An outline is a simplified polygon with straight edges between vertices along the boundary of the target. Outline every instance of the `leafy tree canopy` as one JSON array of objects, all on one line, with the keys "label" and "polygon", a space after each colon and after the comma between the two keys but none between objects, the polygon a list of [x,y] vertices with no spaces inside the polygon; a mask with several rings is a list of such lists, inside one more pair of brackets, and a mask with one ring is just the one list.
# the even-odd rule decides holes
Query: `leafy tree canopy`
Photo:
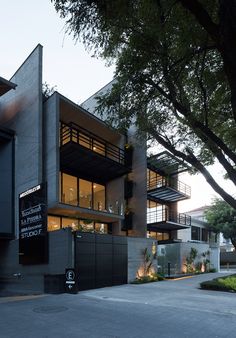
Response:
[{"label": "leafy tree canopy", "polygon": [[99,98],[98,112],[109,111],[109,119],[119,127],[128,128],[131,123],[135,123],[140,133],[149,139],[156,141],[179,158],[193,166],[195,170],[201,172],[207,181],[224,200],[236,209],[236,200],[217,183],[205,167],[217,159],[225,170],[229,179],[236,185],[236,127],[236,0],[130,0],[51,0],[62,17],[66,19],[69,31],[97,55],[116,64],[116,79],[111,91]]},{"label": "leafy tree canopy", "polygon": [[219,199],[215,199],[213,203],[209,208],[206,213],[206,218],[210,229],[218,233],[222,232],[224,237],[227,239],[231,239],[231,241],[235,248],[236,248],[236,210],[228,205],[224,200]]}]

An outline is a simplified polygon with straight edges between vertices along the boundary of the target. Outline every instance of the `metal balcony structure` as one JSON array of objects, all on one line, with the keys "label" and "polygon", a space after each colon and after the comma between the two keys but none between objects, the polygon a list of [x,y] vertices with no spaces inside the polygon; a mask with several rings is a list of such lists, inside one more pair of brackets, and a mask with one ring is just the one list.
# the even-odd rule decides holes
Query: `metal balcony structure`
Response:
[{"label": "metal balcony structure", "polygon": [[110,143],[98,136],[81,127],[74,123],[64,124],[66,123],[61,123],[60,132],[60,169],[63,171],[77,176],[78,174],[83,178],[88,179],[92,178],[94,181],[104,183],[128,173],[131,169],[128,164],[129,160],[127,157],[127,153],[122,149]]},{"label": "metal balcony structure", "polygon": [[167,178],[165,177],[153,177],[155,178],[151,179],[147,182],[147,189],[148,199],[164,202],[176,202],[187,199],[191,197],[191,187],[178,180],[174,177]]},{"label": "metal balcony structure", "polygon": [[172,212],[167,209],[162,209],[164,210],[156,210],[147,212],[147,227],[148,231],[159,231],[157,230],[164,231],[179,230],[183,229],[188,228],[191,226],[191,216],[189,216],[183,213]]},{"label": "metal balcony structure", "polygon": [[191,168],[186,164],[186,163],[180,160],[173,155],[167,151],[164,151],[160,153],[152,156],[150,156],[147,160],[147,165],[148,169],[153,170],[153,171],[158,173],[163,176],[171,176],[179,174],[186,171]]}]

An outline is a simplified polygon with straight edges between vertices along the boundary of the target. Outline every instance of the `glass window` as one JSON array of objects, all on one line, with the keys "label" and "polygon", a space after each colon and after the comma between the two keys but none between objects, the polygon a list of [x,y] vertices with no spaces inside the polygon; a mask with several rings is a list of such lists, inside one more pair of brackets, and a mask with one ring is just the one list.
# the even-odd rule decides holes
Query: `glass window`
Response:
[{"label": "glass window", "polygon": [[59,230],[60,228],[60,217],[52,216],[48,216],[48,218],[47,227],[48,231],[52,231]]},{"label": "glass window", "polygon": [[104,223],[95,223],[95,231],[98,233],[107,234],[108,232],[108,225]]},{"label": "glass window", "polygon": [[69,127],[62,124],[61,129],[61,145],[63,145],[69,142],[70,142],[70,129]]},{"label": "glass window", "polygon": [[92,182],[87,181],[82,179],[79,179],[79,206],[85,208],[92,208]]},{"label": "glass window", "polygon": [[94,232],[94,222],[89,220],[80,220],[80,226],[82,231],[87,232]]},{"label": "glass window", "polygon": [[208,241],[208,230],[203,228],[201,229],[202,233],[202,241],[208,242],[206,241]]},{"label": "glass window", "polygon": [[106,209],[105,202],[105,186],[97,184],[98,183],[93,183],[93,198],[94,204],[93,208],[96,210],[97,210],[101,211]]},{"label": "glass window", "polygon": [[63,217],[62,220],[62,228],[71,227],[73,231],[74,230],[75,232],[75,230],[79,230],[79,221],[76,219],[71,218],[67,218]]},{"label": "glass window", "polygon": [[104,156],[105,154],[105,144],[103,144],[103,143],[96,140],[93,140],[93,151],[98,153]]},{"label": "glass window", "polygon": [[77,178],[73,176],[63,173],[62,176],[62,203],[64,203],[72,205],[76,205],[78,204],[77,193]]},{"label": "glass window", "polygon": [[191,229],[191,238],[192,240],[196,240],[200,241],[200,228],[195,226],[192,226]]},{"label": "glass window", "polygon": [[91,138],[88,136],[80,132],[79,133],[79,144],[83,146],[84,147],[91,149]]}]

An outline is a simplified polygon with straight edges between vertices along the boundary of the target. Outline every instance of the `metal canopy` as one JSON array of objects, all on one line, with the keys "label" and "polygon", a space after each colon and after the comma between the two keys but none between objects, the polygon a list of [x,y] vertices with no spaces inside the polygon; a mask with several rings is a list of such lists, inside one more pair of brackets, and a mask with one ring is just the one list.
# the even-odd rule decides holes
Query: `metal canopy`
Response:
[{"label": "metal canopy", "polygon": [[190,227],[189,225],[186,225],[169,221],[161,221],[163,222],[152,223],[154,224],[149,224],[147,225],[147,229],[148,231],[152,231],[156,232],[160,230],[161,231],[166,231],[179,230],[186,229]]},{"label": "metal canopy", "polygon": [[0,78],[0,96],[1,96],[8,92],[9,90],[14,89],[15,89],[17,85],[1,77]]},{"label": "metal canopy", "polygon": [[160,153],[152,156],[150,156],[147,160],[147,168],[162,175],[174,175],[189,170],[190,168],[186,163],[180,160],[176,157],[167,151],[164,151]]},{"label": "metal canopy", "polygon": [[165,187],[158,188],[151,190],[148,191],[148,198],[151,199],[159,201],[170,202],[175,202],[183,200],[190,198],[190,196],[179,191],[174,189],[167,186],[163,186]]}]

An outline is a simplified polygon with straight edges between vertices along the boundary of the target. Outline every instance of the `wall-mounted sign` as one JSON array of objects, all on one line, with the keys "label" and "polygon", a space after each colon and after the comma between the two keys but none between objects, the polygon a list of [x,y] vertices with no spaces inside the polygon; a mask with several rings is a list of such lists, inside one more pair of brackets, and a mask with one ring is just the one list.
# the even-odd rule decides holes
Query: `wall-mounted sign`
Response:
[{"label": "wall-mounted sign", "polygon": [[31,188],[24,192],[19,195],[19,264],[40,264],[48,262],[48,249],[47,226],[47,209],[46,186],[45,184],[40,184],[36,186]]},{"label": "wall-mounted sign", "polygon": [[65,291],[68,293],[77,293],[78,291],[78,277],[75,271],[75,269],[71,268],[65,270]]}]

